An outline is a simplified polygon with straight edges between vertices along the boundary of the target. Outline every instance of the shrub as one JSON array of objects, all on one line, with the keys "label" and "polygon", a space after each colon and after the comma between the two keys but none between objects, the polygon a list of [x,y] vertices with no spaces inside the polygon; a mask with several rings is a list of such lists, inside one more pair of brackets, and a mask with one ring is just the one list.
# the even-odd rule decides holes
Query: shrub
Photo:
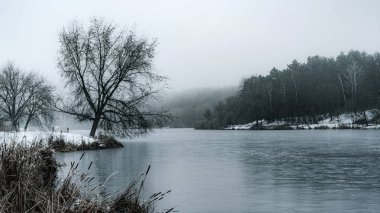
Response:
[{"label": "shrub", "polygon": [[321,130],[330,129],[330,127],[325,125],[319,125],[321,126],[317,126],[313,129],[320,129]]},{"label": "shrub", "polygon": [[275,130],[292,130],[294,129],[290,126],[286,125],[280,125],[276,126],[272,129]]},{"label": "shrub", "polygon": [[63,137],[52,137],[54,136],[49,137],[48,142],[48,146],[52,148],[56,151],[61,152],[79,151],[82,150],[96,150],[101,149],[118,148],[123,147],[123,144],[116,140],[114,137],[100,134],[96,139],[95,141],[91,143],[87,143],[84,141],[81,142],[81,144],[77,144],[69,142],[66,142]]}]

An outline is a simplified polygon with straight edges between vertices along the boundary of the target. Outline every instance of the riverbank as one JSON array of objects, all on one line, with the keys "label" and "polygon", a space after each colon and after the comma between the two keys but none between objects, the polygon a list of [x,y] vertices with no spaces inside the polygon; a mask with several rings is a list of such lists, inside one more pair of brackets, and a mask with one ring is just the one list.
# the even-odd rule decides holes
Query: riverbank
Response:
[{"label": "riverbank", "polygon": [[49,147],[59,152],[79,151],[84,150],[94,150],[100,149],[119,148],[124,145],[111,136],[101,135],[101,134],[94,138],[82,135],[78,133],[55,132],[39,131],[21,131],[19,132],[0,132],[0,142],[7,144],[14,143],[29,146],[34,143],[38,143],[44,146]]},{"label": "riverbank", "polygon": [[[143,175],[131,182],[129,186],[121,193],[106,194],[102,193],[103,183],[93,183],[94,178],[91,176],[90,171],[92,163],[87,167],[87,171],[78,171],[77,169],[80,162],[71,162],[68,174],[63,178],[58,177],[57,172],[61,166],[56,162],[53,151],[48,147],[41,143],[35,142],[29,144],[23,143],[8,143],[0,144],[0,187],[0,212],[71,212],[75,213],[88,212],[124,212],[147,213],[155,212],[154,207],[156,202],[164,197],[166,193],[153,194],[148,200],[141,200],[140,194],[149,171],[150,167]],[[85,187],[87,189],[85,193],[82,192]],[[83,158],[84,152],[79,160]]]},{"label": "riverbank", "polygon": [[322,118],[321,120],[316,123],[308,123],[306,122],[300,123],[289,121],[290,119],[286,120],[282,120],[269,122],[270,121],[262,120],[254,121],[250,123],[237,125],[231,125],[223,129],[226,130],[294,130],[299,129],[303,130],[324,129],[380,129],[380,124],[378,124],[374,114],[369,111],[366,114],[364,121],[363,116],[361,116],[350,114],[342,114],[338,116]]}]

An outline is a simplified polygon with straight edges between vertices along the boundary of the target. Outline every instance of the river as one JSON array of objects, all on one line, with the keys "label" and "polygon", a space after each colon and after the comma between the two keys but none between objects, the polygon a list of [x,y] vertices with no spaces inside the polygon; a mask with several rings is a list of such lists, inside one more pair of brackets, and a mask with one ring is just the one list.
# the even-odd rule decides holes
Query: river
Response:
[{"label": "river", "polygon": [[[216,131],[185,129],[162,129],[141,138],[121,139],[126,147],[119,149],[87,151],[79,167],[86,170],[90,162],[94,162],[91,170],[97,181],[103,182],[112,174],[106,184],[109,191],[114,191],[124,189],[132,179],[147,169],[148,165],[152,165],[144,190],[144,195],[148,196],[155,192],[173,190],[158,205],[159,210],[174,207],[180,212],[190,213],[201,212],[229,213],[234,212],[370,212],[380,212],[380,130],[299,130],[269,131]],[[82,152],[56,153],[57,160],[68,164],[79,159]]]}]

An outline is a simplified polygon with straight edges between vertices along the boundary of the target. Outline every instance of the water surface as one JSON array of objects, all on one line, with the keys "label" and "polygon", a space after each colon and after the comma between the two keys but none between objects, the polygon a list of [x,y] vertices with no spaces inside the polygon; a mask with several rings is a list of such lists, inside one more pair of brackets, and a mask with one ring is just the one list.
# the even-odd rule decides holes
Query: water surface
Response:
[{"label": "water surface", "polygon": [[[100,182],[105,181],[113,172],[119,172],[107,181],[108,190],[113,191],[126,187],[132,178],[145,171],[148,165],[152,166],[145,188],[145,196],[159,191],[174,190],[160,203],[159,208],[163,209],[174,207],[181,212],[293,212],[380,212],[380,130],[334,130],[256,131],[215,131],[184,129],[162,129],[143,138],[121,140],[126,147],[119,149],[92,151],[87,151],[81,164],[82,169],[87,169],[89,162],[94,161],[92,172]],[[68,163],[80,157],[81,152],[57,153],[57,160]]]}]

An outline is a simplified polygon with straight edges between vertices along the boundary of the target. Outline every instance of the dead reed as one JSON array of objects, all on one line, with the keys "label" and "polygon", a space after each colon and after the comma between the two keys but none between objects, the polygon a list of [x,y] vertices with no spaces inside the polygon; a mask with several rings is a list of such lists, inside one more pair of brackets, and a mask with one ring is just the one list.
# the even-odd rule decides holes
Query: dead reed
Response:
[{"label": "dead reed", "polygon": [[[44,212],[48,213],[63,212],[100,212],[98,213],[113,212],[144,213],[155,212],[156,203],[164,198],[169,191],[164,193],[160,192],[154,194],[145,201],[141,196],[145,181],[151,166],[142,174],[132,181],[128,187],[123,192],[118,194],[106,193],[104,189],[104,183],[99,184],[93,183],[94,178],[90,175],[91,162],[86,171],[82,172],[78,170],[79,162],[73,162],[69,165],[69,171],[65,177],[57,178],[57,171],[60,166],[55,160],[53,151],[40,142],[36,142],[30,145],[18,144],[14,143],[0,145],[0,212]],[[173,209],[162,211],[168,213],[173,211]]]}]

